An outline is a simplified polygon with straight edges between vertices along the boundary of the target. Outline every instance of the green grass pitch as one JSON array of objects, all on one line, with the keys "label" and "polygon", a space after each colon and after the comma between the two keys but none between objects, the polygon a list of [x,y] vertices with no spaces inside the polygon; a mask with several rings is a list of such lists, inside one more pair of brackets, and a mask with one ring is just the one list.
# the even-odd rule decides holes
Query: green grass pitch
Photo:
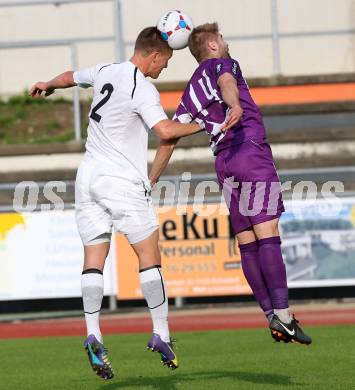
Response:
[{"label": "green grass pitch", "polygon": [[174,335],[177,340],[177,352],[180,363],[179,369],[171,371],[160,365],[159,355],[146,350],[145,345],[149,336],[145,334],[129,334],[106,336],[105,340],[116,375],[112,381],[103,381],[92,372],[82,347],[83,338],[73,337],[1,340],[0,389],[7,390],[42,390],[61,389],[70,390],[81,389],[85,390],[146,389],[172,390],[179,389],[193,390],[260,389],[342,389],[355,389],[355,326],[332,326],[306,328],[315,341],[310,347],[294,344],[279,344],[273,342],[266,329],[215,331],[180,333]]}]

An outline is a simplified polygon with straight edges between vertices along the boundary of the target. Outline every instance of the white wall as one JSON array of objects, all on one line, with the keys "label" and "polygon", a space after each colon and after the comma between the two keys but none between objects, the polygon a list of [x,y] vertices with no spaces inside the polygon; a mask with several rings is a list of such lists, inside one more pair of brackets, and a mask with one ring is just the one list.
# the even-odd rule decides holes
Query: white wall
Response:
[{"label": "white wall", "polygon": [[[222,32],[227,37],[244,35],[267,34],[271,32],[271,13],[270,0],[222,0],[218,1],[202,0],[122,0],[123,37],[126,43],[125,52],[127,59],[132,54],[132,44],[140,30],[149,25],[154,25],[160,14],[169,9],[178,8],[191,15],[196,25],[209,21],[218,21]],[[99,1],[95,3],[64,5],[59,6],[49,5],[14,7],[0,7],[0,42],[57,39],[65,38],[109,36],[113,35],[113,8],[110,2]],[[355,72],[355,34],[339,34],[334,36],[280,37],[280,55],[281,73],[285,75],[298,75]],[[64,70],[71,67],[70,49],[66,47],[0,50],[0,94],[6,95],[20,92],[39,79],[47,79]],[[327,30],[338,30],[355,29],[355,0],[278,0],[278,24],[280,33],[305,32],[317,32]],[[240,62],[246,77],[269,76],[273,74],[272,42],[270,38],[253,40],[229,40],[231,52]],[[86,67],[96,63],[114,60],[115,52],[113,42],[78,44],[79,67]],[[187,79],[197,65],[187,50],[175,52],[168,69],[163,72],[160,81],[182,81]]]}]

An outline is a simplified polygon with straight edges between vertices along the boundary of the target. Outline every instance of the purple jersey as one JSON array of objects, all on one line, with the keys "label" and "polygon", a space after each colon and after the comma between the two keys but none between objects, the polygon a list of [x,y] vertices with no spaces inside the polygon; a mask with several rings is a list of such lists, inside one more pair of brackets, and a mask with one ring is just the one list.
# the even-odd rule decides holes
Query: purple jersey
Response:
[{"label": "purple jersey", "polygon": [[[239,144],[251,139],[256,139],[261,140],[265,138],[265,129],[260,111],[250,95],[248,86],[242,75],[238,62],[232,59],[208,59],[200,64],[192,76],[185,90],[180,104],[173,119],[183,123],[187,123],[194,120],[199,123],[203,122],[206,131],[210,136],[210,145],[215,155],[223,149]],[[239,91],[239,97],[241,106],[243,110],[243,114],[239,122],[225,133],[220,132],[221,125],[226,121],[228,106],[223,102],[220,89],[217,83],[219,77],[225,73],[230,73],[236,79]]]}]

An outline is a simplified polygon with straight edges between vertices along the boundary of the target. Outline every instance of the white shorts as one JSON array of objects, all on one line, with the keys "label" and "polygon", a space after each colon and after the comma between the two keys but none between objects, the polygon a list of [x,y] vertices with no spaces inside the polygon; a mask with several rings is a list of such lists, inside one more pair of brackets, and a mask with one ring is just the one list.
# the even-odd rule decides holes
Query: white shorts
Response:
[{"label": "white shorts", "polygon": [[125,234],[131,244],[136,243],[145,239],[158,229],[157,217],[150,193],[151,188],[149,182],[134,183],[126,179],[115,176],[114,170],[102,169],[104,163],[86,157],[80,165],[77,174],[75,188],[75,198],[76,220],[80,236],[84,245],[91,245],[110,241],[113,227],[118,232]]}]

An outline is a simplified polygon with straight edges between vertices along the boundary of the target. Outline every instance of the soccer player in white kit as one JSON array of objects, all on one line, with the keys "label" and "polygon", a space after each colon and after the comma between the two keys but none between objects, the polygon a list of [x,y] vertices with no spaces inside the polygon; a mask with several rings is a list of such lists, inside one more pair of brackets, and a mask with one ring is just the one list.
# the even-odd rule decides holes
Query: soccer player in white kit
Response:
[{"label": "soccer player in white kit", "polygon": [[[78,170],[75,188],[76,218],[78,228],[84,247],[84,264],[81,281],[84,310],[88,336],[84,343],[93,370],[103,379],[111,379],[114,375],[104,346],[99,324],[99,317],[103,295],[103,268],[109,251],[112,228],[126,235],[139,260],[141,290],[147,302],[153,323],[153,333],[147,347],[160,353],[163,363],[172,368],[178,368],[177,358],[172,348],[168,325],[168,303],[163,276],[160,271],[161,259],[158,244],[158,224],[150,193],[150,184],[147,173],[147,150],[149,129],[153,129],[161,139],[160,147],[164,149],[164,140],[191,134],[201,130],[198,124],[181,124],[168,119],[160,104],[159,94],[155,87],[145,77],[158,78],[162,70],[167,67],[172,51],[155,27],[148,27],[143,30],[137,38],[133,57],[128,61],[121,63],[100,64],[92,68],[76,71],[68,71],[47,82],[38,82],[30,89],[30,96],[35,97],[45,92],[45,97],[51,94],[58,88],[66,88],[75,86],[94,87],[94,95],[90,113],[85,156]],[[161,162],[157,157],[153,164],[153,171]]]}]

